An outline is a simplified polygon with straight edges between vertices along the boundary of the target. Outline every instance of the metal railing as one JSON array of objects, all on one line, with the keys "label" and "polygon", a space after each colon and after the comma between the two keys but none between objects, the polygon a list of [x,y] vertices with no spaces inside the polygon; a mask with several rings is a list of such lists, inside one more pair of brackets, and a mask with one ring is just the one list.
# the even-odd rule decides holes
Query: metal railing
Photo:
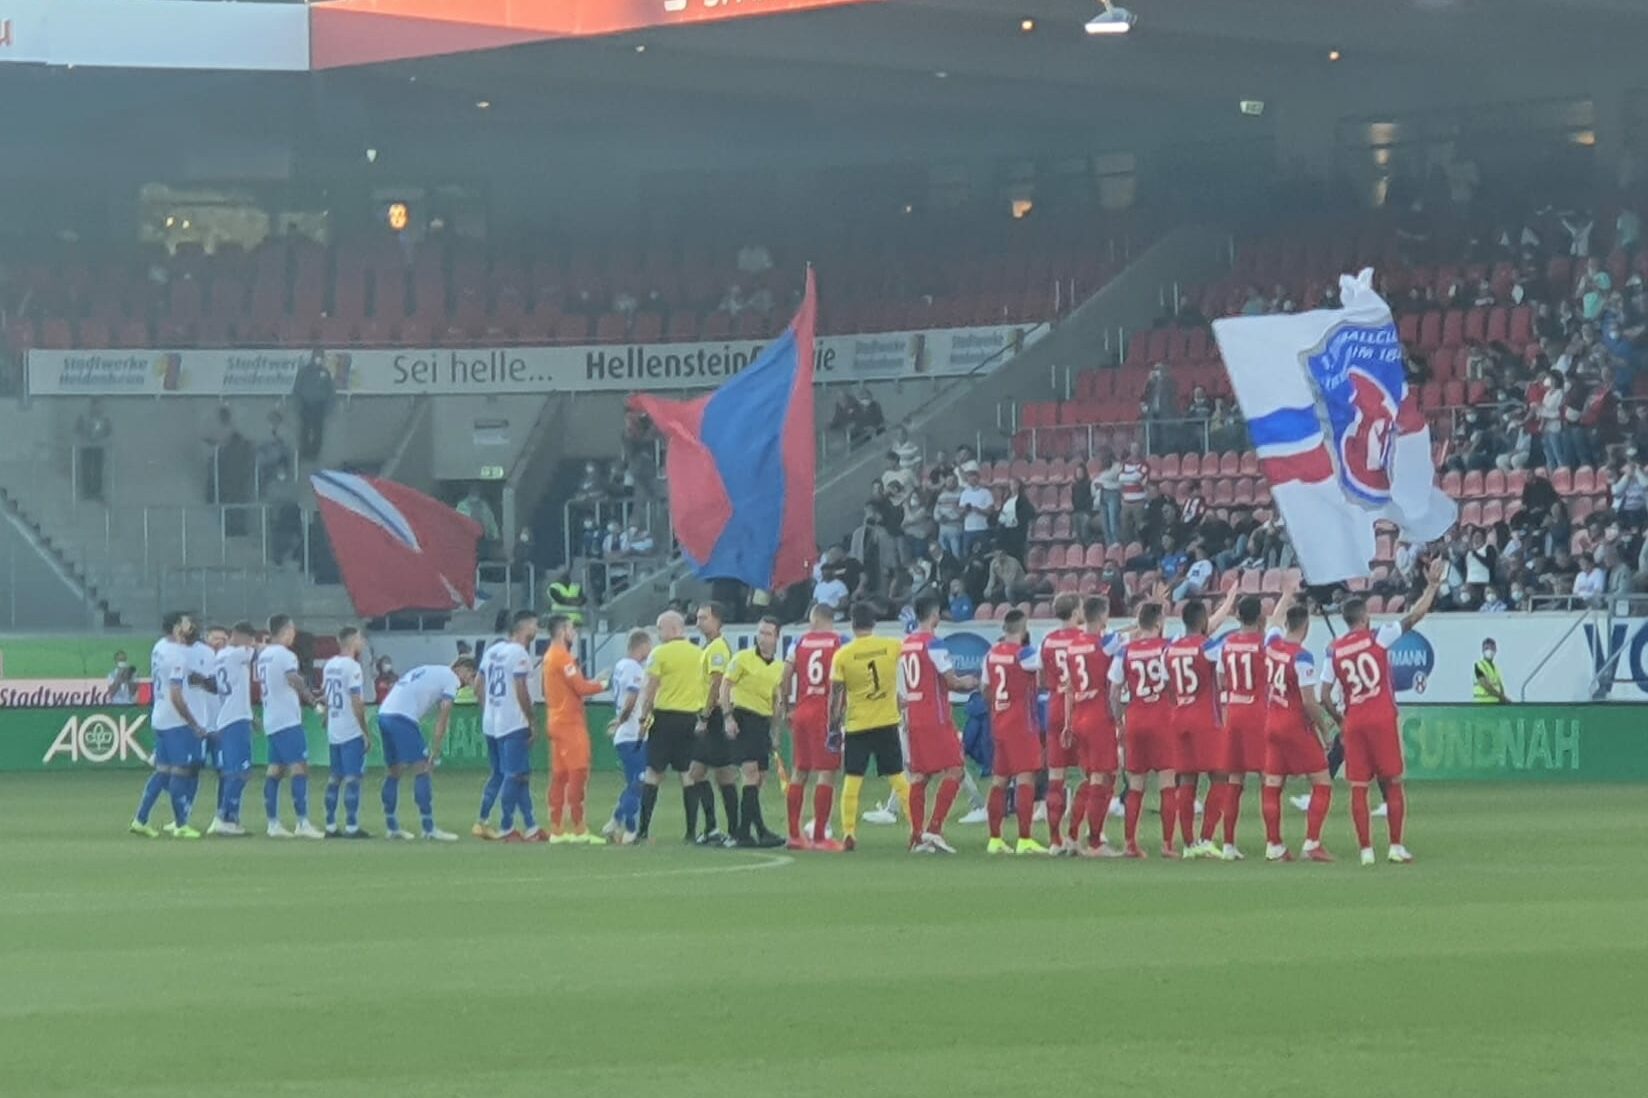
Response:
[{"label": "metal railing", "polygon": [[998,418],[1007,434],[1028,438],[1028,458],[1035,460],[1050,457],[1088,459],[1107,448],[1118,457],[1124,456],[1130,444],[1138,443],[1147,455],[1177,454],[1187,452],[1213,453],[1245,451],[1252,448],[1245,428],[1240,422],[1217,426],[1211,420],[1186,418],[1167,420],[1116,421],[1079,425],[1018,427],[1020,407],[1015,403],[998,407]]}]

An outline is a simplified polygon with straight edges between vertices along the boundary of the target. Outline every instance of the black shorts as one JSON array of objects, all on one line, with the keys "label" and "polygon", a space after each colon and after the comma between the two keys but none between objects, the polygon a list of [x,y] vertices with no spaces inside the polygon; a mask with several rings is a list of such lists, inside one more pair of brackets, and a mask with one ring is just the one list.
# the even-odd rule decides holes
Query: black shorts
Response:
[{"label": "black shorts", "polygon": [[877,774],[883,778],[902,773],[904,767],[898,726],[888,726],[846,734],[843,754],[845,775],[864,777],[867,773],[870,760],[875,759]]},{"label": "black shorts", "polygon": [[734,763],[740,765],[751,763],[757,764],[762,771],[769,769],[772,752],[771,717],[736,707],[734,713],[739,729],[739,736],[730,743]]},{"label": "black shorts", "polygon": [[728,767],[735,765],[733,744],[726,737],[724,726],[724,716],[720,708],[715,708],[710,715],[703,735],[695,735],[691,752],[691,761],[702,765],[711,770]]},{"label": "black shorts", "polygon": [[651,726],[646,739],[646,764],[649,769],[661,774],[672,769],[679,773],[686,772],[693,758],[694,732],[697,716],[696,712],[668,711],[657,710],[653,713]]}]

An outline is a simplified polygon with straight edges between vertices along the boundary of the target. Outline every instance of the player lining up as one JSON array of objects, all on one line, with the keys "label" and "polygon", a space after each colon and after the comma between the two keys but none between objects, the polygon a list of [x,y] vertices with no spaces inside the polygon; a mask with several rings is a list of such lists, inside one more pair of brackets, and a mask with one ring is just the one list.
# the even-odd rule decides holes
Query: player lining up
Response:
[{"label": "player lining up", "polygon": [[[485,838],[493,798],[501,803],[501,827],[496,836],[509,843],[548,842],[548,835],[536,824],[530,788],[533,707],[527,683],[531,668],[530,647],[538,633],[538,616],[532,611],[519,611],[512,617],[510,640],[486,648],[483,667],[477,679],[484,702],[483,733],[487,739],[492,772],[483,792],[476,832]],[[522,830],[515,829],[516,813],[521,814]]]},{"label": "player lining up", "polygon": [[842,730],[845,736],[843,755],[844,780],[842,796],[843,850],[855,850],[861,788],[870,762],[874,758],[878,774],[888,780],[909,816],[909,785],[904,773],[903,754],[899,736],[898,669],[901,645],[898,640],[874,635],[877,617],[874,605],[856,602],[849,611],[854,637],[836,653],[831,668],[832,687],[829,728]]},{"label": "player lining up", "polygon": [[[899,658],[899,690],[908,737],[910,850],[919,853],[957,853],[943,836],[944,824],[961,786],[964,768],[961,740],[955,727],[950,692],[969,692],[977,687],[978,679],[957,674],[947,648],[935,632],[941,617],[943,603],[935,593],[916,598],[913,608],[917,629],[903,640]],[[926,817],[926,796],[929,780],[936,775],[940,779],[931,819]]]},{"label": "player lining up", "polygon": [[171,612],[162,620],[163,635],[150,652],[153,693],[151,724],[155,732],[154,771],[147,780],[129,831],[145,837],[158,838],[162,832],[149,824],[150,815],[162,792],[168,792],[174,816],[172,834],[184,839],[200,838],[200,833],[188,825],[191,807],[191,770],[197,770],[209,729],[192,710],[185,690],[189,676],[189,639],[194,624],[187,613]]},{"label": "player lining up", "polygon": [[[458,690],[475,682],[477,676],[475,660],[464,655],[449,667],[437,664],[415,667],[397,680],[379,708],[377,721],[386,769],[381,791],[387,838],[409,840],[414,837],[401,828],[398,816],[399,781],[408,768],[413,773],[414,800],[419,810],[424,840],[453,843],[458,837],[437,827],[434,819],[432,772],[434,761],[440,757]],[[420,723],[431,710],[437,711],[432,746],[425,744]]]},{"label": "player lining up", "polygon": [[[834,613],[828,606],[814,605],[810,613],[810,630],[798,639],[786,664],[779,694],[786,699],[792,743],[792,773],[786,796],[789,850],[838,851],[841,847],[825,835],[834,800],[836,774],[841,768],[841,737],[832,732],[831,696],[833,664],[842,644],[834,628]],[[808,779],[814,779],[812,828],[810,834],[803,834],[802,821]]]},{"label": "player lining up", "polygon": [[[302,724],[302,709],[316,705],[316,699],[302,675],[297,658],[290,648],[298,633],[291,617],[277,613],[268,622],[269,642],[260,652],[254,665],[263,701],[263,723],[267,739],[268,757],[264,794],[268,836],[276,838],[324,839],[324,832],[314,826],[308,818],[308,755],[306,734]],[[279,820],[278,799],[280,780],[289,774],[291,781],[291,796],[297,818],[294,830],[287,831]]]},{"label": "player lining up", "polygon": [[251,623],[243,621],[233,625],[226,644],[214,656],[214,673],[218,711],[215,732],[218,753],[219,791],[217,814],[207,830],[208,835],[241,837],[247,834],[241,823],[241,806],[245,787],[250,775],[252,763],[253,719],[251,697],[252,666],[256,653],[256,634]]},{"label": "player lining up", "polygon": [[[605,838],[588,831],[585,814],[591,755],[584,700],[606,689],[606,681],[585,679],[572,652],[577,642],[577,626],[568,616],[556,615],[548,620],[550,643],[543,662],[543,685],[552,758],[548,799],[551,843],[604,844]],[[570,815],[571,831],[565,829],[565,816]]]},{"label": "player lining up", "polygon": [[1177,858],[1173,837],[1177,811],[1176,744],[1172,724],[1172,690],[1165,663],[1167,642],[1163,637],[1163,607],[1153,600],[1138,607],[1135,636],[1122,646],[1110,667],[1112,717],[1123,730],[1127,791],[1125,801],[1125,857],[1139,859],[1146,857],[1136,840],[1147,777],[1154,772],[1158,781],[1164,858]]},{"label": "player lining up", "polygon": [[[372,746],[366,720],[362,669],[358,659],[365,640],[357,628],[348,626],[337,633],[339,652],[327,661],[322,670],[322,702],[329,747],[329,771],[324,794],[325,832],[329,838],[365,839],[371,836],[359,826],[359,812],[366,757]],[[340,793],[345,812],[345,826],[341,831],[336,822]]]},{"label": "player lining up", "polygon": [[1010,849],[1001,835],[1006,809],[1006,787],[1010,780],[1016,784],[1015,808],[1018,827],[1018,842],[1011,852],[1022,855],[1044,853],[1048,850],[1032,837],[1036,777],[1042,766],[1042,749],[1038,734],[1038,673],[1041,669],[1040,653],[1028,643],[1028,621],[1023,611],[1010,611],[1003,622],[1003,639],[990,649],[985,659],[983,688],[990,708],[994,751],[992,775],[987,804],[990,837],[986,849],[990,854],[1006,854]]},{"label": "player lining up", "polygon": [[1195,798],[1200,775],[1209,776],[1207,815],[1217,814],[1216,802],[1224,785],[1228,753],[1220,723],[1216,661],[1225,638],[1211,638],[1233,611],[1238,594],[1234,585],[1211,617],[1203,600],[1193,598],[1185,602],[1181,616],[1186,633],[1169,644],[1164,658],[1172,681],[1174,702],[1173,719],[1177,742],[1177,814],[1185,858],[1196,858],[1214,855],[1211,843],[1198,843],[1195,831]]}]

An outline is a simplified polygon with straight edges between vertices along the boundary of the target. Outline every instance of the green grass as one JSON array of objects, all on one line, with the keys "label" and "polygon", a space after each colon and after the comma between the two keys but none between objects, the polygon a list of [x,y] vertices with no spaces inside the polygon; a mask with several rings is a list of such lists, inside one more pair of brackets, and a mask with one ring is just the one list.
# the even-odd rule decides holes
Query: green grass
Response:
[{"label": "green grass", "polygon": [[[898,851],[898,829],[866,828],[867,850],[838,857],[700,851],[669,843],[638,850],[495,846],[142,841],[124,835],[141,774],[0,776],[0,1092],[9,1095],[553,1096],[942,1095],[1140,1094],[1554,1096],[1640,1092],[1647,1065],[1648,877],[1641,787],[1420,787],[1411,796],[1413,867],[1259,865],[1257,797],[1244,799],[1245,865],[986,860],[979,828],[954,828],[963,856],[915,861]],[[466,829],[480,778],[446,774],[437,788],[442,823]],[[1343,858],[1353,856],[1342,796],[1326,840]],[[659,833],[678,831],[679,799],[666,794]],[[598,813],[610,803],[610,782],[591,794]],[[1289,809],[1289,838],[1296,843],[1303,818]],[[262,822],[253,783],[247,821]]]}]

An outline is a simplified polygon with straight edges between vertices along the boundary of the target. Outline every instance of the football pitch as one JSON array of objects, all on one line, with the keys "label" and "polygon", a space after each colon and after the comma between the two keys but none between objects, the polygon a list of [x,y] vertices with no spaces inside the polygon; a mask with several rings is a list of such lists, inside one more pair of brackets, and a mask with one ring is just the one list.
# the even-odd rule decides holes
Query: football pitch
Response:
[{"label": "football pitch", "polygon": [[[678,844],[680,799],[665,791],[653,848],[401,844],[248,840],[148,841],[125,835],[142,774],[0,775],[0,1092],[6,1095],[555,1096],[989,1096],[1124,1092],[1146,1095],[1559,1095],[1640,1093],[1648,1073],[1648,830],[1640,786],[1417,786],[1410,796],[1411,867],[1357,867],[1341,786],[1326,839],[1339,864],[1264,866],[1257,795],[1243,800],[1245,864],[986,859],[982,827],[951,828],[961,856],[916,859],[901,852],[902,828],[863,827],[861,852],[837,856],[689,849]],[[436,807],[443,826],[468,832],[481,775],[440,776]],[[616,786],[609,780],[591,790],[592,815],[603,817]],[[373,778],[363,822],[381,831]],[[248,791],[248,825],[261,824],[257,782]],[[1288,809],[1288,839],[1296,848],[1304,817]]]}]

